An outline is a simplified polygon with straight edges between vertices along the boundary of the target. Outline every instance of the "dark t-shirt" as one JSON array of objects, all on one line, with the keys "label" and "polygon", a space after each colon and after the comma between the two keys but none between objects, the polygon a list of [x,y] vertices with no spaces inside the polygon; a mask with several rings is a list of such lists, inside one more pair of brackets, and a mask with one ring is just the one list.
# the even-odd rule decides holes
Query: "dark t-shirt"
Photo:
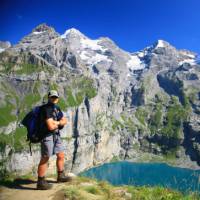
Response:
[{"label": "dark t-shirt", "polygon": [[60,108],[58,108],[60,107],[56,105],[51,103],[48,103],[46,104],[42,107],[41,116],[44,122],[44,129],[45,135],[49,135],[55,133],[59,134],[59,129],[54,130],[52,131],[48,130],[46,122],[47,119],[52,118],[54,119],[52,120],[58,121],[59,112],[61,112]]}]

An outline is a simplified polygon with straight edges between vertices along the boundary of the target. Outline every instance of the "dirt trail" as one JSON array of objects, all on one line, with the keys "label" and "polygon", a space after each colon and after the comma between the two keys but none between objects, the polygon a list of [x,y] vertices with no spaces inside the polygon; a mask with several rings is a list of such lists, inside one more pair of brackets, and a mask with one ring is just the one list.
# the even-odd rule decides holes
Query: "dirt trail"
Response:
[{"label": "dirt trail", "polygon": [[65,185],[64,183],[59,183],[59,184],[53,179],[46,179],[51,181],[48,181],[53,184],[53,188],[50,190],[36,190],[36,181],[32,180],[16,180],[14,183],[14,184],[7,186],[0,186],[0,200],[64,200],[64,192],[62,191],[62,187],[63,189]]}]

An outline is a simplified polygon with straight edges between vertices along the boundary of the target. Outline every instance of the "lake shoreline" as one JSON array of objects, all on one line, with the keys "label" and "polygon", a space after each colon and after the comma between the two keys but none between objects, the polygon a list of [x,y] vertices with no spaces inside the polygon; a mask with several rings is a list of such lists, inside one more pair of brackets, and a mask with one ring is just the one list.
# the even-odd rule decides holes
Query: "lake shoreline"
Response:
[{"label": "lake shoreline", "polygon": [[179,158],[166,158],[162,155],[157,155],[145,152],[136,152],[135,155],[135,157],[130,159],[126,159],[126,161],[132,162],[147,163],[165,163],[171,166],[182,168],[184,168],[194,170],[200,170],[200,166],[198,165],[196,161],[191,161],[189,157],[189,156],[184,155],[183,157]]}]

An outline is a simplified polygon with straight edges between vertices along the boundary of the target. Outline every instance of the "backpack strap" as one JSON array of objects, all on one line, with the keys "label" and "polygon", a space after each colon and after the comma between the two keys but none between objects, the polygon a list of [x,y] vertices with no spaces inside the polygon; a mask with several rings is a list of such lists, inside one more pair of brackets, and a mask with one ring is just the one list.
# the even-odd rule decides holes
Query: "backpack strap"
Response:
[{"label": "backpack strap", "polygon": [[59,121],[63,116],[63,114],[59,106],[58,105],[54,105],[54,109],[56,112],[56,116]]}]

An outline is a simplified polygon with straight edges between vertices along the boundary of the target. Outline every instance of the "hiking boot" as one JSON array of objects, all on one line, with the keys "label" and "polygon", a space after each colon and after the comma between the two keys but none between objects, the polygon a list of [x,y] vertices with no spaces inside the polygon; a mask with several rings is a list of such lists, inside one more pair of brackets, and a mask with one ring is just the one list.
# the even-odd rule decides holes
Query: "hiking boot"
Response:
[{"label": "hiking boot", "polygon": [[45,179],[45,177],[38,177],[37,185],[37,189],[40,190],[48,190],[52,188],[53,186],[53,185],[48,183]]},{"label": "hiking boot", "polygon": [[68,176],[67,177],[64,173],[64,171],[60,172],[58,172],[57,182],[59,183],[64,182],[68,182],[72,180],[72,177]]}]

